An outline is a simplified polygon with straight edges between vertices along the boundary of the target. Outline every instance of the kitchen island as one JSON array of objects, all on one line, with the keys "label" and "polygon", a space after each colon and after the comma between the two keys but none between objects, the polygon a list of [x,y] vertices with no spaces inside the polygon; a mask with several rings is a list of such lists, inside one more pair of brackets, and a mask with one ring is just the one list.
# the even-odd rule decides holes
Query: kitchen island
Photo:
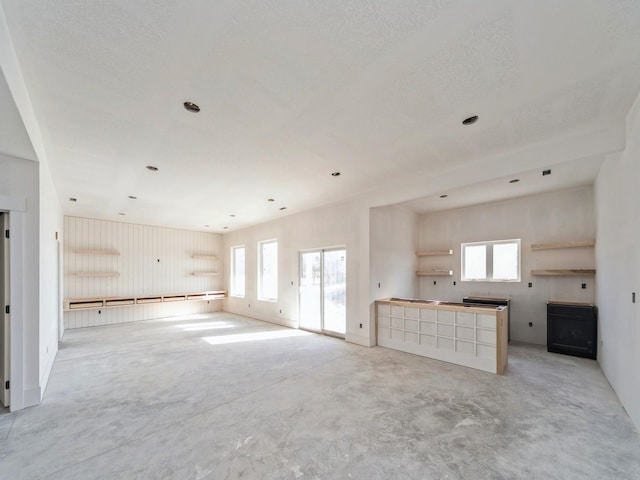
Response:
[{"label": "kitchen island", "polygon": [[507,329],[507,307],[412,299],[391,298],[376,301],[376,328],[378,345],[485,371],[502,375],[507,363],[508,334]]}]

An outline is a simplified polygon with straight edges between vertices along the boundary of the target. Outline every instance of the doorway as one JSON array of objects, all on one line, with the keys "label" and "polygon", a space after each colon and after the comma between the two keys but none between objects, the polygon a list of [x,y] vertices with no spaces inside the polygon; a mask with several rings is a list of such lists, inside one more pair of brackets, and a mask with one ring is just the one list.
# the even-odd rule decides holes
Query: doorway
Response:
[{"label": "doorway", "polygon": [[344,338],[346,331],[346,249],[341,247],[300,252],[300,298],[299,325],[302,329],[319,332]]},{"label": "doorway", "polygon": [[9,304],[9,240],[4,233],[9,231],[9,214],[5,212],[0,212],[0,383],[0,403],[5,407],[9,406],[10,399],[8,385],[10,374],[10,367],[9,346],[10,344],[9,315],[6,309]]}]

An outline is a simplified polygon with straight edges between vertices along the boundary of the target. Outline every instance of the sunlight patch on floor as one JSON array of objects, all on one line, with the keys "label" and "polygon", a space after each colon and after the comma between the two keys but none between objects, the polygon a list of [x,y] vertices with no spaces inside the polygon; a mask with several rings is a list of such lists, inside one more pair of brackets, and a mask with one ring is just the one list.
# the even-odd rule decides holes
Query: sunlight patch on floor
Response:
[{"label": "sunlight patch on floor", "polygon": [[239,334],[202,337],[203,340],[212,345],[218,345],[256,341],[268,340],[313,335],[313,333],[292,329],[285,330],[267,331]]}]

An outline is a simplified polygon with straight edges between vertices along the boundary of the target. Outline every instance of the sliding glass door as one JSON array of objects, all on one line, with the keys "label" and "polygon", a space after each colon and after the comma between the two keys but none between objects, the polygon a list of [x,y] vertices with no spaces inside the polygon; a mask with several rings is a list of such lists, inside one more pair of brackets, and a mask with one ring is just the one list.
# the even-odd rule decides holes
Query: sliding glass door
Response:
[{"label": "sliding glass door", "polygon": [[300,328],[313,331],[339,335],[343,336],[346,331],[346,250],[342,248],[332,248],[300,253]]}]

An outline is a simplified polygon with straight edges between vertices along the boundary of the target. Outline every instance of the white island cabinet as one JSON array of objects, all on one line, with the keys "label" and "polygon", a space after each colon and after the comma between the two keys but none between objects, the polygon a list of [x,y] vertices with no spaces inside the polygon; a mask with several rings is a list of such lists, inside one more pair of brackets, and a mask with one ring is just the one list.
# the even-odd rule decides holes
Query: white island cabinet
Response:
[{"label": "white island cabinet", "polygon": [[377,345],[399,350],[501,375],[507,364],[508,333],[507,328],[507,306],[485,306],[424,300],[392,299],[376,300]]}]

